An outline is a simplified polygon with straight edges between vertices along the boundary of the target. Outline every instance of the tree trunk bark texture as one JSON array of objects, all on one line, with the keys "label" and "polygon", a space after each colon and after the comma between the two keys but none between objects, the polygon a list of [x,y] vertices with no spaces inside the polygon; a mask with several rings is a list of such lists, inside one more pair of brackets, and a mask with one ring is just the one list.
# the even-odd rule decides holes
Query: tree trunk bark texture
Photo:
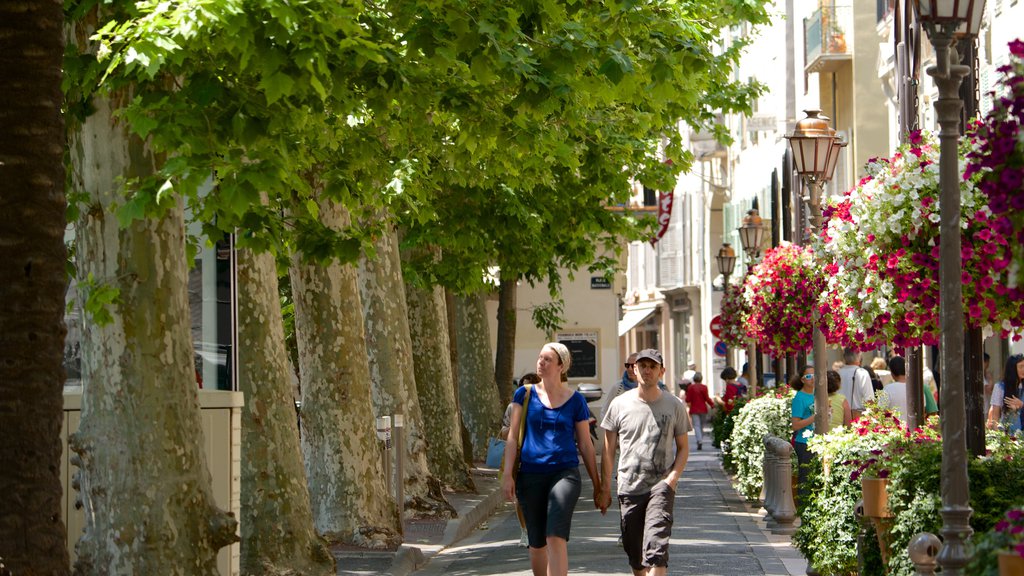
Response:
[{"label": "tree trunk bark texture", "polygon": [[77,547],[76,573],[216,575],[216,550],[237,540],[237,520],[215,507],[203,449],[188,307],[183,211],[179,203],[160,216],[140,219],[121,229],[114,212],[124,197],[123,182],[152,173],[157,163],[142,141],[128,135],[126,127],[113,120],[113,98],[94,101],[96,112],[86,120],[73,145],[72,154],[76,185],[90,197],[77,230],[80,298],[86,302],[93,286],[116,288],[119,297],[107,307],[113,316],[110,323],[84,322],[81,427],[68,441],[80,469],[77,478],[86,518],[85,533]]},{"label": "tree trunk bark texture", "polygon": [[415,371],[417,392],[422,412],[427,445],[427,455],[430,467],[445,485],[456,490],[474,490],[474,485],[465,462],[460,434],[453,434],[461,425],[455,398],[455,383],[449,353],[450,347],[447,316],[443,289],[436,286],[430,289],[422,289],[406,284],[406,294],[409,313],[409,324]]},{"label": "tree trunk bark texture", "polygon": [[487,318],[484,292],[470,296],[457,298],[457,316],[458,386],[463,419],[470,436],[473,458],[480,461],[486,454],[488,438],[497,436],[504,407],[500,405],[497,387],[494,380],[493,359],[490,342],[490,332]]},{"label": "tree trunk bark texture", "polygon": [[69,563],[61,511],[62,489],[59,473],[62,447],[60,438],[63,410],[64,301],[67,287],[66,254],[64,243],[65,217],[64,125],[61,113],[61,67],[64,49],[62,3],[54,0],[36,1],[23,0],[0,3],[0,78],[4,78],[5,88],[0,93],[0,302],[0,405],[0,523],[0,558],[16,574],[68,575]]},{"label": "tree trunk bark texture", "polygon": [[292,395],[290,369],[286,352],[275,261],[270,253],[256,254],[243,248],[238,253],[238,336],[239,386],[246,399],[242,417],[241,502],[241,573],[254,576],[282,576],[292,574],[329,576],[336,573],[335,561],[324,541],[315,532]]},{"label": "tree trunk bark texture", "polygon": [[419,514],[451,516],[455,511],[447,502],[441,489],[441,484],[428,467],[423,421],[417,390],[406,300],[399,253],[397,231],[388,227],[375,242],[376,259],[361,257],[359,273],[360,294],[363,308],[372,392],[373,406],[376,416],[402,415],[404,419],[405,448],[404,461],[404,509],[414,515]]},{"label": "tree trunk bark texture", "polygon": [[458,388],[458,384],[460,380],[458,341],[457,327],[459,323],[457,310],[458,306],[458,299],[452,291],[445,289],[445,302],[450,349],[449,356],[456,388],[455,399],[455,404],[459,417],[460,440],[462,444],[464,457],[467,467],[473,466],[473,447],[470,434],[465,422],[465,418],[461,406],[461,398]]},{"label": "tree trunk bark texture", "polygon": [[[401,526],[397,508],[387,492],[379,447],[375,434],[363,316],[355,265],[305,263],[297,254],[293,259],[291,272],[299,362],[302,386],[302,441],[314,520],[317,530],[329,540],[374,548],[392,547],[400,542]],[[348,214],[338,205],[321,201],[321,220],[337,230],[348,224]]]},{"label": "tree trunk bark texture", "polygon": [[497,317],[497,337],[495,367],[495,378],[499,393],[499,404],[505,406],[510,402],[515,389],[514,378],[515,345],[517,310],[517,274],[502,274],[501,281]]}]

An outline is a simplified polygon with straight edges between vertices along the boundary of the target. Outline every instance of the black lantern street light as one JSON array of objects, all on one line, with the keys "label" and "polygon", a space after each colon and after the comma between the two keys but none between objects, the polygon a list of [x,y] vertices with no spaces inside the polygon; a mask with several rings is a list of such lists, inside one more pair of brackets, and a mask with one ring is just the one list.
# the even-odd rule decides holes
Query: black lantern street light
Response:
[{"label": "black lantern street light", "polygon": [[[748,258],[747,260],[748,266],[747,270],[748,275],[755,264],[755,260],[759,255],[763,244],[765,229],[757,209],[750,209],[744,217],[738,231],[742,247]],[[758,380],[754,375],[755,368],[756,346],[752,338],[748,343],[748,367],[750,378],[750,397],[756,396]]]},{"label": "black lantern street light", "polygon": [[935,105],[940,129],[940,262],[939,267],[941,342],[940,372],[943,383],[940,394],[943,413],[941,424],[943,446],[941,480],[943,546],[937,558],[944,576],[961,576],[968,559],[966,543],[971,534],[966,445],[964,382],[964,323],[961,277],[960,217],[961,207],[958,158],[959,128],[963,103],[959,93],[961,81],[971,70],[962,64],[955,46],[957,37],[969,41],[978,34],[986,0],[914,0],[918,18],[928,35],[935,52],[936,64],[926,70],[934,79],[940,93]]},{"label": "black lantern street light", "polygon": [[[825,184],[832,179],[841,151],[847,144],[839,139],[834,129],[829,126],[827,117],[820,115],[820,110],[806,110],[806,117],[797,123],[792,134],[788,136],[793,154],[794,167],[804,181],[809,192],[805,199],[810,209],[811,225],[815,233],[819,233],[822,225],[821,203]],[[825,338],[819,327],[818,319],[819,313],[815,306],[812,342],[816,380],[814,393],[815,401],[815,430],[828,430],[829,404],[827,388],[827,368],[825,356]]]},{"label": "black lantern street light", "polygon": [[720,272],[723,276],[723,286],[726,290],[729,285],[729,278],[734,269],[736,260],[736,254],[730,243],[724,242],[720,248],[716,257],[717,264]]}]

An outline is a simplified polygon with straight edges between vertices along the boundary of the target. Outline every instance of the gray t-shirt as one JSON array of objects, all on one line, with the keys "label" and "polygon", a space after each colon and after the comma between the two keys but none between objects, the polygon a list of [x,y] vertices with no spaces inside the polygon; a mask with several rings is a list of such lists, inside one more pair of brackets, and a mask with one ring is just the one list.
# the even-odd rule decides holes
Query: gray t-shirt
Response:
[{"label": "gray t-shirt", "polygon": [[685,404],[672,394],[663,391],[658,400],[648,403],[639,398],[639,389],[634,389],[620,395],[612,401],[601,423],[601,428],[617,433],[620,452],[617,481],[617,490],[619,495],[635,495],[649,493],[654,485],[666,476],[675,459],[675,436],[688,434],[689,420]]}]

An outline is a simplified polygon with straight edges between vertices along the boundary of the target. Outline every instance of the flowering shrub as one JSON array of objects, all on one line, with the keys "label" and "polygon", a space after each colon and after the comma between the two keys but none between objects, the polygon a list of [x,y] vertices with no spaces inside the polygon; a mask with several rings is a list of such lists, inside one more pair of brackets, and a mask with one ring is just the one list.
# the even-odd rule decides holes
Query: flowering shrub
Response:
[{"label": "flowering shrub", "polygon": [[747,335],[755,339],[767,354],[776,357],[809,351],[812,345],[813,307],[825,285],[810,248],[785,243],[766,252],[762,261],[754,267],[744,283],[744,298],[750,310],[747,325]]},{"label": "flowering shrub", "polygon": [[749,310],[743,297],[743,284],[732,284],[726,288],[721,301],[721,329],[720,338],[728,347],[743,348],[746,343],[746,326]]},{"label": "flowering shrub", "polygon": [[910,431],[894,412],[882,408],[870,400],[863,415],[850,425],[851,433],[856,434],[858,447],[853,457],[842,463],[851,467],[850,480],[858,483],[862,477],[889,478],[894,459],[901,450],[896,445],[902,440],[924,434],[922,430]]},{"label": "flowering shrub", "polygon": [[730,453],[736,466],[736,477],[739,491],[747,498],[752,500],[757,498],[761,492],[764,480],[763,475],[764,446],[763,438],[766,433],[787,440],[791,435],[791,405],[793,392],[787,388],[777,388],[778,392],[769,391],[751,400],[738,410],[730,441]]},{"label": "flowering shrub", "polygon": [[[939,146],[931,135],[915,131],[890,159],[872,159],[866,166],[867,176],[842,198],[831,202],[823,212],[826,222],[816,244],[823,258],[828,284],[820,305],[822,331],[829,342],[862,350],[889,343],[901,347],[939,344]],[[1020,325],[1021,307],[996,280],[1005,263],[993,258],[1005,250],[1006,239],[992,232],[984,199],[974,183],[977,175],[961,180],[962,278],[966,322],[972,327],[1000,327],[1005,330]],[[971,136],[963,140],[966,151],[978,145]]]},{"label": "flowering shrub", "polygon": [[[1001,78],[998,83],[997,95],[991,111],[977,130],[977,148],[968,154],[967,176],[972,177],[976,174],[980,176],[978,186],[987,202],[987,210],[980,215],[985,227],[983,231],[1004,241],[989,255],[997,284],[1010,299],[1020,302],[1024,299],[1024,292],[1021,288],[1024,271],[1024,169],[1024,134],[1021,130],[1021,124],[1024,119],[1024,42],[1018,39],[1010,43],[1010,63],[999,68]],[[1004,331],[1011,327],[1003,324]]]},{"label": "flowering shrub", "polygon": [[[940,473],[942,450],[937,416],[932,418],[921,429],[909,430],[890,415],[869,404],[864,421],[855,421],[852,426],[835,430],[826,435],[812,437],[808,446],[822,464],[811,479],[813,486],[810,500],[801,512],[801,525],[794,537],[794,542],[818,573],[824,576],[844,576],[857,572],[857,536],[860,526],[853,513],[854,506],[861,497],[860,477],[871,469],[888,471],[888,504],[892,515],[888,530],[890,555],[888,565],[882,567],[876,540],[872,534],[864,540],[866,564],[864,573],[910,576],[916,573],[906,551],[911,539],[922,530],[938,534],[941,527]],[[985,457],[969,459],[971,526],[981,537],[973,538],[974,554],[967,574],[996,576],[996,553],[1007,548],[983,532],[991,530],[1002,519],[1007,508],[1020,503],[1020,478],[1024,476],[1024,442],[999,432],[988,431],[986,441],[989,450]],[[876,449],[887,455],[866,467],[866,461],[877,457]]]}]

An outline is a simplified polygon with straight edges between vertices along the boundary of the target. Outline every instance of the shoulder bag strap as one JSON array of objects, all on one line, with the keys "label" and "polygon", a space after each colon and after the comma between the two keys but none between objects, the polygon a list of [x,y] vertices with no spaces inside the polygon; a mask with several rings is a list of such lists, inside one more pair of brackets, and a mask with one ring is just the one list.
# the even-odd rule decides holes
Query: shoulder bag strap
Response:
[{"label": "shoulder bag strap", "polygon": [[522,409],[520,427],[518,433],[518,448],[521,453],[524,440],[526,421],[526,416],[530,399],[530,397],[533,385],[529,384],[525,385],[526,390]]}]

